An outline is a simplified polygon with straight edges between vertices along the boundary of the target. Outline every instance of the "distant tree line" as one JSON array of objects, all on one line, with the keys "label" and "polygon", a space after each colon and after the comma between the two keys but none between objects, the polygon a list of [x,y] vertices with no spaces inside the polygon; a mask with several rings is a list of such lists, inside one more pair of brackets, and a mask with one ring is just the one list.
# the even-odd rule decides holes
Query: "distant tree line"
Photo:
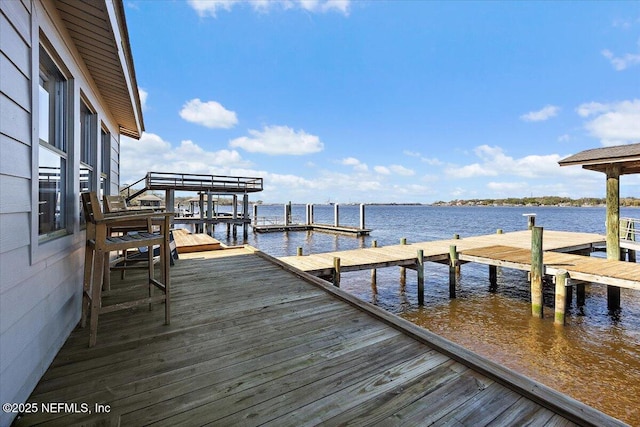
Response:
[{"label": "distant tree line", "polygon": [[[544,196],[540,197],[509,198],[501,199],[475,199],[446,201],[439,201],[432,204],[435,206],[578,206],[597,206],[606,204],[606,198],[582,198],[574,199],[566,197],[552,196]],[[640,199],[633,197],[620,198],[620,206],[627,207],[636,207],[640,206]]]}]

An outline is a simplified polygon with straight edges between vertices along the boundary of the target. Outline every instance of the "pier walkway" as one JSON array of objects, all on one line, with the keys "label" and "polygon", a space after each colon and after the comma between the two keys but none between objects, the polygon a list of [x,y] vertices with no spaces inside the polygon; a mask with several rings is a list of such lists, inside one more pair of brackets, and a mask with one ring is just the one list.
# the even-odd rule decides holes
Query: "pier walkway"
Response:
[{"label": "pier walkway", "polygon": [[[16,425],[150,425],[272,425],[276,426],[333,425],[418,425],[439,424],[484,426],[539,425],[623,425],[619,421],[470,352],[431,333],[265,255],[245,248],[186,254],[172,268],[172,325],[163,325],[163,310],[143,307],[105,314],[100,320],[97,346],[88,349],[88,329],[74,330],[28,400],[34,403],[64,402],[73,410],[73,403],[88,405],[89,411],[33,412],[16,421]],[[133,272],[123,282],[114,276],[111,294],[104,297],[104,305],[115,303],[135,292],[146,292],[146,288],[129,287],[140,272]]]},{"label": "pier walkway", "polygon": [[[470,237],[459,239],[452,239],[377,247],[313,254],[305,256],[289,256],[279,258],[285,263],[316,276],[328,276],[334,273],[334,258],[340,258],[340,267],[342,272],[363,270],[395,266],[413,267],[416,263],[417,250],[423,250],[424,261],[441,262],[449,262],[450,245],[456,245],[457,251],[463,254],[467,251],[474,250],[482,254],[484,248],[499,245],[528,250],[530,263],[531,232],[526,230],[515,232]],[[543,250],[548,251],[566,252],[591,251],[595,246],[604,244],[604,236],[590,233],[580,233],[553,231],[544,230]]]}]

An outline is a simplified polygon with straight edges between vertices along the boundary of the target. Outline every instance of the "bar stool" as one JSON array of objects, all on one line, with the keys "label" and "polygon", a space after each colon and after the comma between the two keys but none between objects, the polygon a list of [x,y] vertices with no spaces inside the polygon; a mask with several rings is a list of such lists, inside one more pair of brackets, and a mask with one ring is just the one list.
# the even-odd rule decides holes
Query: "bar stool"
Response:
[{"label": "bar stool", "polygon": [[[127,309],[138,305],[149,304],[160,301],[165,301],[165,324],[170,324],[169,234],[170,218],[174,213],[165,213],[151,212],[108,215],[103,214],[95,192],[81,193],[83,209],[87,223],[83,291],[83,297],[81,327],[85,327],[88,314],[90,318],[90,329],[89,348],[96,344],[98,320],[100,314]],[[104,278],[109,272],[109,255],[111,251],[117,251],[148,246],[148,273],[147,284],[149,291],[148,297],[106,306],[102,306],[102,290]],[[141,220],[147,222],[146,231],[116,236],[111,236],[111,229],[132,224],[140,224]],[[153,246],[160,245],[160,258],[161,280],[154,279]],[[160,220],[160,233],[153,233],[152,222],[156,223]],[[162,291],[162,295],[153,295],[154,286]]]}]

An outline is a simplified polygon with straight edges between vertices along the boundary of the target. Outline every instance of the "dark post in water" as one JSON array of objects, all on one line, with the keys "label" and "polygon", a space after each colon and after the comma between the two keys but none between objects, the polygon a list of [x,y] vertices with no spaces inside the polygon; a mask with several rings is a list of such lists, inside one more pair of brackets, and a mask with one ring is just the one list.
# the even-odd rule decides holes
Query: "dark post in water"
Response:
[{"label": "dark post in water", "polygon": [[419,249],[417,252],[417,262],[416,266],[417,272],[417,282],[418,304],[420,305],[424,305],[424,259],[423,250]]},{"label": "dark post in water", "polygon": [[531,293],[532,315],[541,318],[543,317],[543,290],[542,286],[543,268],[543,227],[532,227],[531,260]]},{"label": "dark post in water", "polygon": [[[375,296],[378,292],[377,287],[377,270],[372,268],[371,273],[371,285],[372,291]],[[375,248],[377,247],[377,240],[373,240],[372,243],[372,247]]]},{"label": "dark post in water", "polygon": [[[619,187],[620,165],[608,165],[606,171],[606,239],[607,259],[614,260],[620,260],[620,243],[619,236],[620,228]],[[620,287],[608,285],[607,290],[607,298],[609,310],[615,310],[620,308]]]},{"label": "dark post in water", "polygon": [[450,261],[449,266],[449,292],[452,299],[456,298],[456,273],[459,273],[459,258],[456,245],[450,245],[449,258]]}]

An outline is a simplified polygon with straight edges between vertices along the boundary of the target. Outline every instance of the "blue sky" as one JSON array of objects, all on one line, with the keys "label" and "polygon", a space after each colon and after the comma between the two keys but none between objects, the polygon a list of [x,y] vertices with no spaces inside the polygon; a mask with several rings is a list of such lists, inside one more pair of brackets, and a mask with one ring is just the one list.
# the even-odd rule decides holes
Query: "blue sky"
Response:
[{"label": "blue sky", "polygon": [[[135,181],[151,170],[156,171],[264,177],[265,191],[251,198],[271,202],[432,202],[440,200],[558,195],[576,197],[605,195],[605,180],[603,174],[557,165],[558,160],[583,149],[640,142],[640,2],[470,2],[303,0],[275,1],[131,1],[125,1],[127,21],[144,111],[146,131],[140,141],[122,138],[122,183]],[[621,195],[640,197],[640,178],[623,175]]]}]

